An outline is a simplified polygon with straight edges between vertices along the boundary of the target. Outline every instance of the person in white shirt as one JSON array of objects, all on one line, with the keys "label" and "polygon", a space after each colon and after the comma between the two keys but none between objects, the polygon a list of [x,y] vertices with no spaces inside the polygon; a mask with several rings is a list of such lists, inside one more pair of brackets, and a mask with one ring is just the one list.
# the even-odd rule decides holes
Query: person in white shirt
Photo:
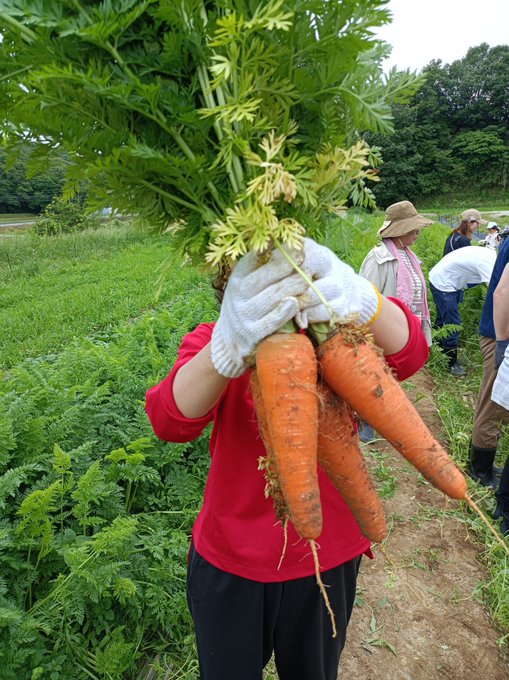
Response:
[{"label": "person in white shirt", "polygon": [[[437,312],[435,325],[437,329],[449,324],[461,325],[461,319],[459,311],[459,304],[463,301],[464,289],[483,283],[488,284],[490,279],[497,255],[494,249],[475,247],[463,248],[451,252],[444,256],[429,272],[430,287],[435,303]],[[465,370],[458,361],[457,354],[459,339],[459,331],[454,331],[438,342],[448,357],[451,374],[457,377],[465,376]]]},{"label": "person in white shirt", "polygon": [[487,234],[486,238],[479,241],[479,245],[483,245],[488,248],[495,250],[497,249],[500,243],[499,228],[496,222],[489,222],[487,226]]}]

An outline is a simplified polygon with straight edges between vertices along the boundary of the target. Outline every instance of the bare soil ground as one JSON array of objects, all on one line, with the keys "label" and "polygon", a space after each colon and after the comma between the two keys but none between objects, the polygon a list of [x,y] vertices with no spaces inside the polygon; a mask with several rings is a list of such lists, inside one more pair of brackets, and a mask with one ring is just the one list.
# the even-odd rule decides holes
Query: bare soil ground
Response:
[{"label": "bare soil ground", "polygon": [[[359,581],[358,606],[355,607],[340,668],[340,679],[355,678],[370,680],[463,680],[471,677],[493,680],[509,680],[509,653],[507,647],[497,645],[503,634],[491,620],[488,611],[477,595],[477,585],[488,577],[481,558],[482,548],[466,525],[446,511],[456,505],[425,483],[391,446],[383,440],[369,445],[384,455],[384,466],[389,467],[397,480],[396,493],[383,503],[392,529],[383,552],[377,547],[375,560],[363,559]],[[422,371],[411,379],[414,388],[410,396],[419,395],[416,406],[432,431],[440,438],[440,423],[433,400],[433,385],[428,374]]]}]

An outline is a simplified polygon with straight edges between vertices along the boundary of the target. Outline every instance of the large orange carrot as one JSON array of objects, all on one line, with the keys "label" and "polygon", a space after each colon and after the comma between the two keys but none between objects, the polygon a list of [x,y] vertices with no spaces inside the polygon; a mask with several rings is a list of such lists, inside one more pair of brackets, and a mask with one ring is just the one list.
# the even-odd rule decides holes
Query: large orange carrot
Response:
[{"label": "large orange carrot", "polygon": [[292,523],[301,537],[308,539],[316,539],[322,531],[322,518],[317,468],[318,398],[316,389],[317,377],[317,363],[313,345],[306,335],[294,333],[278,333],[267,338],[259,344],[256,354],[256,371],[265,410],[268,431],[278,479]]},{"label": "large orange carrot", "polygon": [[318,352],[324,379],[327,383],[362,419],[367,421],[385,438],[436,487],[452,498],[465,500],[468,496],[466,479],[443,448],[433,436],[391,372],[380,353],[361,331],[348,329],[339,332],[321,345]]},{"label": "large orange carrot", "polygon": [[266,455],[259,459],[259,467],[264,473],[266,482],[265,491],[265,496],[272,498],[274,505],[276,517],[284,526],[288,516],[288,510],[281,489],[278,478],[270,435],[268,428],[266,411],[257,371],[254,367],[250,372],[250,385],[257,417],[259,432],[265,447]]},{"label": "large orange carrot", "polygon": [[323,381],[318,387],[320,402],[320,410],[318,440],[318,461],[331,481],[342,496],[355,518],[364,536],[373,541],[379,543],[383,541],[387,534],[387,527],[381,501],[373,485],[358,443],[358,437],[353,424],[352,414],[345,401],[336,395]]}]

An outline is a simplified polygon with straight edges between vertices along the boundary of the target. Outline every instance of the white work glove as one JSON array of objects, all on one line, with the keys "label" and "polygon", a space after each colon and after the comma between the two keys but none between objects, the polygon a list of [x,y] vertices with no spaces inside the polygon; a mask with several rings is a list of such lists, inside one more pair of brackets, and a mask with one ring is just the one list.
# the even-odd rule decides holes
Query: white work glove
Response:
[{"label": "white work glove", "polygon": [[[264,338],[276,332],[299,311],[299,301],[296,297],[304,295],[308,287],[304,279],[297,273],[279,250],[274,250],[267,264],[259,265],[258,256],[254,253],[249,253],[239,260],[232,273],[225,290],[219,319],[213,330],[211,346],[211,355],[214,366],[219,373],[226,377],[239,377],[247,369],[257,344]],[[291,254],[298,262],[302,262],[303,252]]]},{"label": "white work glove", "polygon": [[[353,268],[343,262],[329,249],[308,238],[305,239],[303,269],[326,300],[334,313],[336,321],[356,323],[360,325],[367,323],[375,317],[379,307],[379,294],[371,283],[356,273]],[[331,314],[310,287],[305,298],[300,300],[301,304],[300,310],[296,317],[297,324],[302,328],[307,328],[309,324],[331,321]]]}]

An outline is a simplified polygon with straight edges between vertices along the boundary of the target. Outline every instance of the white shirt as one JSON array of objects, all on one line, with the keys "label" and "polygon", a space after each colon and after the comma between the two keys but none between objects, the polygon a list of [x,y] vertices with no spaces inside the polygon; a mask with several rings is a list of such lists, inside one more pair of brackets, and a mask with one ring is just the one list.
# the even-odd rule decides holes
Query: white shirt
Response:
[{"label": "white shirt", "polygon": [[494,232],[496,233],[490,233],[486,236],[485,241],[485,245],[486,247],[497,248],[497,247],[499,243],[499,236],[498,232]]},{"label": "white shirt", "polygon": [[497,255],[496,251],[490,248],[485,248],[477,246],[467,246],[451,252],[444,256],[429,272],[429,282],[437,289],[443,292],[454,292],[467,288],[468,284],[488,283],[490,279]]},{"label": "white shirt", "polygon": [[493,401],[509,411],[509,346],[505,352],[503,361],[498,370],[496,378],[494,382],[491,397]]}]

